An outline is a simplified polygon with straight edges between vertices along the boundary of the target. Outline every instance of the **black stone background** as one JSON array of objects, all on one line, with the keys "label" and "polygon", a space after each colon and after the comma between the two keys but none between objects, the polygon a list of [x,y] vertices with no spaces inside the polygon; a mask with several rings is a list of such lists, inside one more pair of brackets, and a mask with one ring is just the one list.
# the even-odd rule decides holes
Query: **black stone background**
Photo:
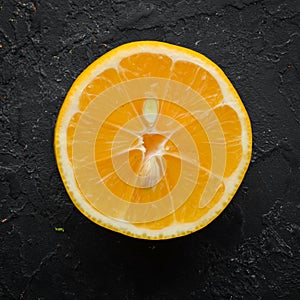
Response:
[{"label": "black stone background", "polygon": [[[267,0],[263,1],[244,0],[208,1],[146,1],[32,0],[0,0],[0,172],[0,299],[226,299],[300,299],[300,200],[300,95],[299,91],[300,25],[300,1]],[[223,69],[235,86],[244,102],[252,121],[254,142],[252,162],[245,178],[235,197],[223,214],[203,230],[186,237],[165,241],[145,241],[126,237],[99,227],[87,219],[76,210],[67,195],[57,170],[53,148],[53,131],[58,113],[67,92],[75,78],[94,60],[114,47],[127,42],[146,39],[159,40],[185,46],[205,54]],[[64,227],[64,232],[55,231],[55,227]]]}]

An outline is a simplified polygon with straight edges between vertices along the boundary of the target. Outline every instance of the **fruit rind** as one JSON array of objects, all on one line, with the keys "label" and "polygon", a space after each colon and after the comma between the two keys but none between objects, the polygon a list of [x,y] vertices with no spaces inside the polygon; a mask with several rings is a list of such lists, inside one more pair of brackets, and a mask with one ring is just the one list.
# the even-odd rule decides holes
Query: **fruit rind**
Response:
[{"label": "fruit rind", "polygon": [[[126,44],[118,47],[108,52],[99,58],[84,70],[75,81],[68,93],[60,111],[55,128],[54,141],[55,154],[62,180],[71,199],[75,205],[84,215],[97,224],[108,229],[133,237],[144,239],[156,240],[167,239],[186,235],[199,230],[207,225],[215,219],[225,208],[229,203],[233,197],[241,183],[250,163],[252,147],[252,133],[250,119],[238,94],[222,70],[210,60],[206,57],[192,50],[177,46],[165,43],[153,41],[139,41]],[[77,199],[81,197],[75,187],[75,179],[72,173],[72,167],[67,158],[67,143],[66,130],[70,118],[79,110],[76,106],[76,100],[90,80],[110,65],[112,67],[120,61],[126,53],[131,54],[140,52],[143,50],[155,53],[165,53],[173,59],[184,59],[184,56],[194,63],[202,66],[209,67],[209,70],[217,79],[221,79],[221,87],[223,93],[232,95],[234,99],[226,98],[225,101],[236,110],[240,118],[243,132],[242,143],[244,149],[243,158],[243,164],[240,164],[235,173],[239,174],[235,184],[231,189],[229,194],[227,190],[223,197],[226,201],[219,202],[205,217],[195,222],[188,224],[178,224],[177,230],[175,223],[169,228],[157,230],[151,230],[136,228],[134,225],[127,223],[122,224],[119,220],[115,221],[97,212],[98,218],[87,212],[93,210],[92,206],[82,201],[82,205]]]}]

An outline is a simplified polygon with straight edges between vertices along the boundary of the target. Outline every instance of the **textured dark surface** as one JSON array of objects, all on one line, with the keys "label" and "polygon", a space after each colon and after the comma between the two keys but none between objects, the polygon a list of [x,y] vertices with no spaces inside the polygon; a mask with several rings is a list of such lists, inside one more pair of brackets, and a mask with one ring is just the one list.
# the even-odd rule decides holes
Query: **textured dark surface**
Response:
[{"label": "textured dark surface", "polygon": [[[300,71],[300,5],[298,0],[292,1],[203,1],[119,1],[0,0],[0,236],[0,299],[300,299]],[[92,223],[74,208],[65,191],[58,172],[53,152],[53,131],[58,113],[65,96],[73,81],[88,64],[110,49],[126,42],[142,39],[154,39],[185,46],[205,54],[223,68],[240,94],[252,120],[254,145],[252,162],[243,183],[233,200],[224,213],[205,229],[184,238],[159,242],[137,240],[111,232]],[[64,232],[55,231],[55,227],[64,227]]]}]

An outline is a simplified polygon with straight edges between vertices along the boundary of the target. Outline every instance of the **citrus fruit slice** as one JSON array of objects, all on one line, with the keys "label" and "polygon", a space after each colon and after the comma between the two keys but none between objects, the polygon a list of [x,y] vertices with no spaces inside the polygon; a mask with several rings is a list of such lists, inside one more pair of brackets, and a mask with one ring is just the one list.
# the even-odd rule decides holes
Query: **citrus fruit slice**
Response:
[{"label": "citrus fruit slice", "polygon": [[181,236],[195,231],[205,226],[218,216],[231,200],[242,180],[250,161],[252,141],[251,127],[248,115],[237,93],[228,79],[219,67],[203,55],[185,48],[161,42],[147,41],[140,41],[123,45],[110,51],[91,64],[75,81],[68,93],[59,114],[55,130],[55,150],[57,162],[62,179],[69,195],[76,206],[84,215],[99,225],[130,236],[148,239],[165,239]]}]

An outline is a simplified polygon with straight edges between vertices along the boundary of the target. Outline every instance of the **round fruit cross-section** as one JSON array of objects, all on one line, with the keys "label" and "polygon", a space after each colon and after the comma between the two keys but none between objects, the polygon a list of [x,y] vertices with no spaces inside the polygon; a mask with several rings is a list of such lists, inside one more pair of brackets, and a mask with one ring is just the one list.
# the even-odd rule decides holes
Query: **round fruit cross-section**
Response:
[{"label": "round fruit cross-section", "polygon": [[59,170],[68,193],[78,209],[91,220],[102,226],[130,236],[148,239],[165,239],[181,236],[195,231],[205,226],[218,216],[231,200],[242,180],[250,161],[252,140],[249,117],[235,89],[219,67],[203,55],[185,48],[155,41],[141,41],[123,45],[110,51],[91,64],[76,80],[69,91],[59,114],[55,130],[55,151]]}]

